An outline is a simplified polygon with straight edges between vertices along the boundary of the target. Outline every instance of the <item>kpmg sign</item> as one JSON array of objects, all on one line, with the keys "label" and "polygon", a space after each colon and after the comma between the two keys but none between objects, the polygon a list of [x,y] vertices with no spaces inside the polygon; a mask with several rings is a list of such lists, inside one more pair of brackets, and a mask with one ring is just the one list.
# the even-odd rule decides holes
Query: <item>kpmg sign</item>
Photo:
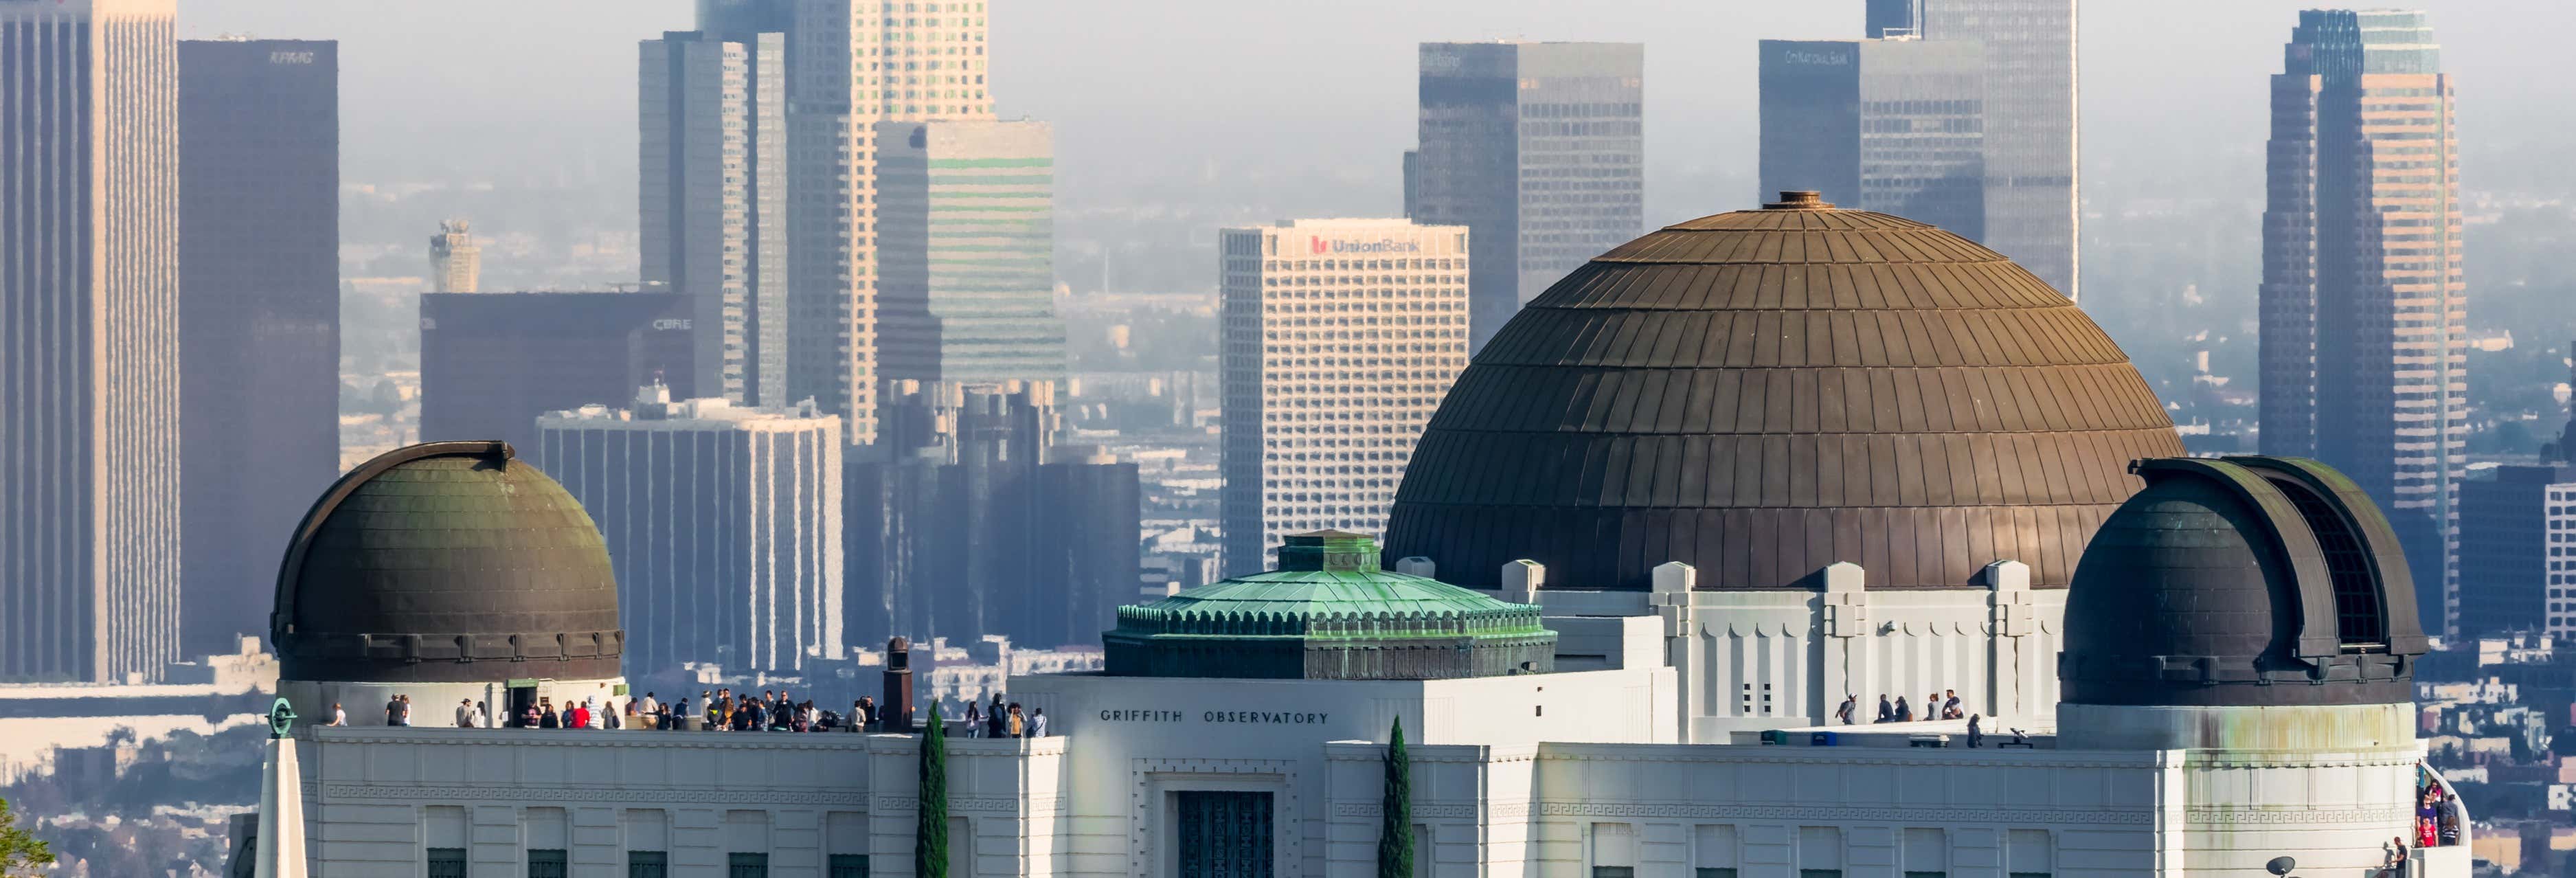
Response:
[{"label": "kpmg sign", "polygon": [[1354,241],[1332,240],[1316,237],[1310,239],[1311,253],[1316,254],[1359,254],[1418,253],[1422,251],[1420,242],[1389,239],[1370,241]]},{"label": "kpmg sign", "polygon": [[1849,66],[1852,62],[1852,53],[1847,50],[1832,50],[1795,46],[1791,46],[1784,49],[1779,56],[1782,63],[1789,65],[1824,66]]}]

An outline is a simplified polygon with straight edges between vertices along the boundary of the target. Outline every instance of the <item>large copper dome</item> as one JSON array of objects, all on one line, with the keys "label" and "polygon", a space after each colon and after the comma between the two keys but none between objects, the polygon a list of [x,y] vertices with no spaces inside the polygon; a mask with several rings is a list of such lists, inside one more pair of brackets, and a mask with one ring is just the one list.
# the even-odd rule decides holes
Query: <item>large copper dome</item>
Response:
[{"label": "large copper dome", "polygon": [[1937,228],[1885,214],[1832,209],[1807,193],[1786,193],[1782,203],[1670,225],[1599,256],[1536,297],[1478,353],[1432,418],[1409,463],[1388,525],[1388,557],[1428,556],[1445,582],[1495,588],[1502,564],[1521,558],[1546,564],[1548,588],[1648,590],[1653,567],[1672,560],[1695,565],[1700,590],[1798,589],[1823,566],[1843,560],[1863,566],[1869,588],[1962,588],[1991,560],[2028,563],[2034,587],[2065,587],[2091,534],[2142,483],[2125,469],[2131,461],[2185,453],[2159,401],[2117,345],[2074,304],[1999,253]]},{"label": "large copper dome", "polygon": [[285,679],[309,681],[428,682],[492,681],[507,678],[599,679],[618,676],[623,644],[616,576],[599,529],[576,499],[502,441],[425,443],[389,451],[344,475],[310,508],[283,558],[271,628]]}]

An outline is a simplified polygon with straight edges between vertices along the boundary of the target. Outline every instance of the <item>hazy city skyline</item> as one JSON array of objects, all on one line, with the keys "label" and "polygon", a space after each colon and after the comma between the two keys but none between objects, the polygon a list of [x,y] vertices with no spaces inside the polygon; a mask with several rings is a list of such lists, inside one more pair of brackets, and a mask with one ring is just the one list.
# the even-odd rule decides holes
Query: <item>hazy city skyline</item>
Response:
[{"label": "hazy city skyline", "polygon": [[[1416,44],[1425,41],[1505,38],[1644,41],[1647,48],[1648,222],[1663,223],[1751,203],[1756,136],[1756,40],[1853,38],[1861,33],[1861,3],[1715,5],[1633,0],[1559,8],[1534,0],[1436,0],[1391,7],[1327,0],[1285,19],[1258,5],[1154,0],[1113,4],[999,0],[992,5],[993,89],[1001,118],[1041,117],[1057,125],[1064,200],[1085,206],[1142,196],[1261,214],[1397,215],[1401,154],[1414,140]],[[530,8],[480,0],[430,7],[356,7],[310,0],[198,0],[181,9],[183,39],[240,31],[271,38],[336,38],[344,44],[345,178],[351,184],[427,183],[512,185],[573,182],[631,193],[635,42],[693,25],[689,0],[583,0]],[[2199,175],[2198,189],[2243,188],[2245,229],[2256,227],[2266,114],[2263,83],[2244,73],[2276,68],[2281,34],[2305,3],[2190,3],[2188,16],[2165,4],[2086,4],[2081,15],[2085,187],[2092,201],[2154,193]],[[2475,87],[2462,121],[2482,134],[2463,154],[2469,190],[2547,158],[2552,131],[2540,118],[2576,87],[2541,72],[2555,35],[2576,24],[2576,6],[2447,2],[2417,3],[2441,22],[2454,74]],[[1171,32],[1261,34],[1263,39],[1163,40]],[[1093,35],[1075,46],[1051,39],[1069,31]],[[2572,178],[2556,171],[2533,182],[2559,186]],[[1336,186],[1292,183],[1325,172]],[[490,27],[505,12],[517,27]],[[1355,14],[1373,27],[1349,28]]]}]

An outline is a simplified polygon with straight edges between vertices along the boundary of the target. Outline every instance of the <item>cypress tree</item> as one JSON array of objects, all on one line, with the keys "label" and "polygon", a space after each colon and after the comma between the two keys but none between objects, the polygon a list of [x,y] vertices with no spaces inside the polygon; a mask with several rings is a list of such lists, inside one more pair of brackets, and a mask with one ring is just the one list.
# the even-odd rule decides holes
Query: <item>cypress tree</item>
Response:
[{"label": "cypress tree", "polygon": [[917,810],[916,849],[914,857],[914,874],[920,878],[946,878],[948,871],[948,840],[944,721],[935,702],[927,711],[927,729],[922,740],[919,762],[919,804]]},{"label": "cypress tree", "polygon": [[1390,742],[1385,759],[1385,775],[1381,835],[1378,851],[1378,878],[1412,878],[1414,854],[1410,814],[1409,761],[1400,715],[1391,726]]}]

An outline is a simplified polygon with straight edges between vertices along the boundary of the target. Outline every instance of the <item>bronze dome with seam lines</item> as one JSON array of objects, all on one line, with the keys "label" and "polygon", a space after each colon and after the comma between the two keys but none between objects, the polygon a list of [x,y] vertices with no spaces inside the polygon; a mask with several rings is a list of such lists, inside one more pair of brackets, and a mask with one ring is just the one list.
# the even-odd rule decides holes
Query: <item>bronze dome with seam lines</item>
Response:
[{"label": "bronze dome with seam lines", "polygon": [[506,678],[601,679],[619,676],[623,642],[615,575],[603,539],[588,513],[565,489],[498,440],[409,445],[378,456],[345,475],[318,499],[299,526],[281,564],[271,631],[286,681],[475,682]]},{"label": "bronze dome with seam lines", "polygon": [[1387,526],[1388,557],[1428,556],[1445,582],[1494,589],[1502,565],[1520,558],[1546,564],[1549,588],[1649,590],[1652,567],[1675,560],[1696,566],[1700,590],[1801,589],[1820,568],[1841,560],[1862,565],[1869,588],[1967,587],[1995,559],[2028,563],[2033,587],[2066,587],[2092,533],[2142,482],[2126,471],[2130,461],[2185,454],[2161,403],[2118,346],[2072,302],[1999,253],[1931,226],[1880,213],[1833,209],[1810,193],[1783,193],[1783,202],[1671,225],[1600,255],[1528,303],[1473,359],[1431,419],[1408,464]]}]

